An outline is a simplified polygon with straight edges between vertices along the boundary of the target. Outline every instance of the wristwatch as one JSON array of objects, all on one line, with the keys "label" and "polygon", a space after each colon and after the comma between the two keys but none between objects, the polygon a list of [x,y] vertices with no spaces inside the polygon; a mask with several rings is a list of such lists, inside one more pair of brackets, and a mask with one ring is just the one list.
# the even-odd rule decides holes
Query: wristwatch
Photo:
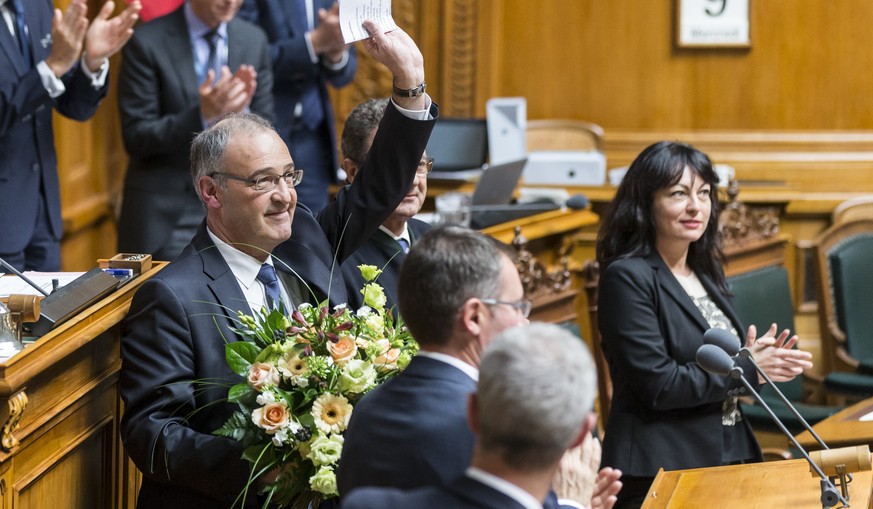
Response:
[{"label": "wristwatch", "polygon": [[425,93],[426,87],[426,83],[422,83],[414,88],[408,89],[401,89],[397,87],[392,84],[393,88],[393,94],[399,97],[412,98],[416,98],[421,96]]}]

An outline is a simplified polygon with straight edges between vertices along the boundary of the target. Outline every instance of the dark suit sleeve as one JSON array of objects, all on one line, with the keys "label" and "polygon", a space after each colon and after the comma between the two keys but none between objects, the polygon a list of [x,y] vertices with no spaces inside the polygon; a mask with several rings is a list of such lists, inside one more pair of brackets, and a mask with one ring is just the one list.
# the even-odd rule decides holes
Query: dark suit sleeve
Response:
[{"label": "dark suit sleeve", "polygon": [[[318,79],[319,75],[323,76],[335,87],[342,87],[353,81],[357,68],[357,51],[350,45],[348,62],[342,68],[334,70],[327,67],[321,59],[314,64],[311,59],[304,32],[295,31],[289,26],[274,26],[288,21],[284,19],[274,19],[282,16],[283,11],[269,0],[244,0],[238,15],[242,18],[265,28],[270,35],[269,54],[275,76],[276,86],[292,87]],[[319,6],[329,8],[330,2],[315,3],[316,10]],[[277,38],[278,33],[288,34]]]},{"label": "dark suit sleeve", "polygon": [[125,326],[121,349],[123,361],[120,383],[126,409],[121,424],[121,435],[127,452],[145,476],[155,481],[184,487],[215,499],[233,500],[243,489],[243,481],[249,477],[249,467],[241,458],[243,447],[241,443],[209,434],[212,430],[201,432],[192,429],[191,423],[215,410],[199,408],[196,396],[206,390],[227,390],[227,387],[214,388],[215,380],[199,380],[203,385],[195,384],[196,373],[194,353],[195,341],[222,341],[217,333],[209,338],[197,338],[191,327],[189,316],[196,315],[168,283],[160,279],[151,279],[136,292]]},{"label": "dark suit sleeve", "polygon": [[693,341],[692,334],[702,337],[702,331],[690,330],[679,333],[684,337],[666,338],[662,335],[662,321],[682,320],[681,311],[659,292],[650,267],[641,262],[637,264],[615,262],[607,267],[600,281],[599,296],[599,325],[605,351],[610,361],[612,378],[628,385],[637,396],[636,400],[650,410],[664,411],[688,408],[724,400],[729,390],[740,386],[738,381],[709,374],[693,361],[680,363],[671,352],[668,346],[684,340]]},{"label": "dark suit sleeve", "polygon": [[252,26],[247,37],[257,52],[252,64],[256,71],[257,75],[257,86],[254,96],[250,105],[250,111],[259,115],[271,121],[275,121],[275,113],[273,93],[274,81],[274,76],[268,53],[268,46],[266,37],[259,28]]},{"label": "dark suit sleeve", "polygon": [[[185,154],[195,133],[200,132],[203,128],[198,100],[188,103],[182,99],[183,90],[172,61],[173,52],[163,44],[167,41],[152,40],[155,37],[139,36],[135,33],[131,40],[124,46],[122,66],[120,72],[118,101],[121,115],[123,142],[128,153],[132,158],[141,160],[174,154]],[[176,97],[173,102],[169,97]]]},{"label": "dark suit sleeve", "polygon": [[434,103],[431,107],[432,120],[414,120],[405,116],[389,101],[365,163],[352,184],[340,190],[335,200],[317,214],[317,218],[337,256],[337,262],[341,263],[378,229],[379,225],[386,219],[402,200],[411,187],[417,167],[426,146],[439,110]]}]

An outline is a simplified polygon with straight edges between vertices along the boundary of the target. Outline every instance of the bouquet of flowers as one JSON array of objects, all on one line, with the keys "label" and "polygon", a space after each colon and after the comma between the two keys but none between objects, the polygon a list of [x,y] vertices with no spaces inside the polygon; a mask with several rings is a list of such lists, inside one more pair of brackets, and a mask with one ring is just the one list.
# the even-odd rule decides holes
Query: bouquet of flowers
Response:
[{"label": "bouquet of flowers", "polygon": [[419,348],[399,318],[395,321],[390,311],[383,309],[386,301],[382,287],[373,281],[382,271],[373,266],[362,265],[358,267],[368,282],[362,290],[365,306],[355,312],[343,304],[330,310],[326,301],[317,306],[304,304],[288,316],[280,310],[261,310],[252,316],[238,313],[238,327],[233,330],[244,340],[226,344],[226,360],[231,369],[247,380],[229,388],[228,400],[240,407],[215,434],[232,438],[247,445],[243,458],[252,464],[252,472],[242,499],[260,475],[271,481],[263,489],[267,504],[272,503],[282,507],[317,507],[321,500],[338,496],[335,472],[343,446],[343,435],[356,403],[362,396],[406,367]]}]

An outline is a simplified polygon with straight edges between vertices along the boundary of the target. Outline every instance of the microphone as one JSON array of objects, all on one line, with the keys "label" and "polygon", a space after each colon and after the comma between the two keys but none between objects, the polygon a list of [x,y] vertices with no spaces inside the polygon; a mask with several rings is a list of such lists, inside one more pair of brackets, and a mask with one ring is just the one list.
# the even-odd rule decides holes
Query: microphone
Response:
[{"label": "microphone", "polygon": [[705,345],[713,345],[717,346],[727,354],[732,357],[738,355],[749,360],[758,372],[771,387],[783,403],[793,414],[800,422],[804,428],[810,433],[823,449],[830,449],[803,417],[793,404],[789,401],[778,387],[760,367],[755,361],[750,350],[746,347],[740,347],[739,338],[724,329],[716,328],[711,328],[704,332],[703,340]]},{"label": "microphone", "polygon": [[575,194],[568,198],[565,203],[568,208],[575,210],[581,210],[586,209],[589,205],[589,199],[583,194]]},{"label": "microphone", "polygon": [[739,338],[726,330],[719,328],[711,328],[704,332],[703,339],[704,344],[708,344],[715,345],[719,347],[732,357],[738,354],[741,347]]},{"label": "microphone", "polygon": [[[714,344],[704,344],[699,347],[696,357],[699,366],[707,372],[721,376],[729,376],[740,381],[748,391],[765,410],[770,418],[789,439],[794,446],[799,450],[812,469],[820,477],[821,495],[820,500],[823,507],[833,507],[838,502],[848,507],[848,501],[837,490],[834,485],[818,465],[803,448],[773,412],[766,402],[743,376],[743,368],[736,365],[734,360],[721,348]],[[846,489],[844,481],[842,488]]]}]

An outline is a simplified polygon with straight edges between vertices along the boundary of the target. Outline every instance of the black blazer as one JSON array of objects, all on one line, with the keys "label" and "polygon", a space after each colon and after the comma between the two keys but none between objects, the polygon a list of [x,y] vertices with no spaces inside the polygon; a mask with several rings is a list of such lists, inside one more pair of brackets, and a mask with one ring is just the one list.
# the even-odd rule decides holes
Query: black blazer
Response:
[{"label": "black blazer", "polygon": [[[343,277],[345,281],[348,298],[348,304],[355,310],[363,305],[363,296],[360,291],[366,283],[358,268],[360,264],[373,265],[383,270],[376,282],[384,288],[386,297],[386,309],[390,309],[397,304],[397,282],[400,268],[406,256],[395,239],[382,230],[378,230],[342,264]],[[407,222],[411,245],[415,244],[420,237],[431,228],[429,224],[413,218]]]},{"label": "black blazer", "polygon": [[[236,406],[224,403],[228,388],[241,379],[229,370],[224,359],[224,342],[236,340],[229,328],[236,310],[250,311],[237,281],[203,226],[181,255],[137,290],[123,326],[120,390],[126,407],[120,428],[126,451],[144,475],[138,501],[138,509],[190,509],[194,507],[229,507],[249,476],[249,466],[241,460],[241,443],[211,435],[231,414]],[[353,184],[316,217],[301,205],[295,210],[292,237],[272,253],[278,270],[299,274],[314,291],[329,294],[335,303],[345,302],[344,285],[338,268],[332,272],[333,260],[342,261],[381,224],[403,198],[414,178],[414,171],[405,173],[401,170],[414,169],[422,154],[434,122],[407,119],[389,104],[372,148],[364,171],[373,163],[373,170]],[[438,116],[435,105],[430,112]]]},{"label": "black blazer", "polygon": [[[118,101],[122,126],[122,136],[129,160],[124,186],[124,197],[118,227],[118,247],[121,252],[150,253],[161,247],[171,235],[185,204],[198,205],[199,201],[191,179],[189,150],[194,135],[203,130],[198,91],[200,83],[195,72],[193,51],[183,8],[138,27],[130,41],[125,45],[120,73]],[[235,19],[227,24],[228,66],[233,73],[243,64],[253,65],[257,73],[257,88],[249,110],[272,121],[274,117],[272,92],[273,82],[266,38],[260,28],[240,19]]]},{"label": "black blazer", "polygon": [[[611,262],[602,275],[599,286],[598,319],[604,353],[609,364],[613,385],[613,399],[604,439],[602,465],[621,469],[625,475],[654,477],[660,467],[669,470],[721,465],[725,446],[721,421],[722,405],[728,394],[744,392],[739,381],[706,373],[695,361],[696,352],[709,325],[659,255],[655,252],[647,257],[628,258]],[[697,274],[710,297],[724,312],[738,332],[744,330],[727,296],[723,295],[709,278]],[[734,430],[751,438],[757,457],[760,453],[747,421],[743,420]],[[745,378],[757,387],[757,376],[750,362],[741,360]]]},{"label": "black blazer", "polygon": [[53,12],[53,3],[49,0],[22,1],[34,66],[25,72],[16,40],[3,23],[0,27],[0,219],[0,252],[11,253],[22,251],[33,236],[41,194],[48,211],[49,235],[60,240],[62,229],[60,195],[52,115],[54,109],[66,117],[76,120],[86,120],[94,114],[101,100],[106,94],[108,83],[98,89],[91,86],[91,82],[77,64],[62,79],[67,91],[53,100],[42,84],[35,65],[50,55]]}]

